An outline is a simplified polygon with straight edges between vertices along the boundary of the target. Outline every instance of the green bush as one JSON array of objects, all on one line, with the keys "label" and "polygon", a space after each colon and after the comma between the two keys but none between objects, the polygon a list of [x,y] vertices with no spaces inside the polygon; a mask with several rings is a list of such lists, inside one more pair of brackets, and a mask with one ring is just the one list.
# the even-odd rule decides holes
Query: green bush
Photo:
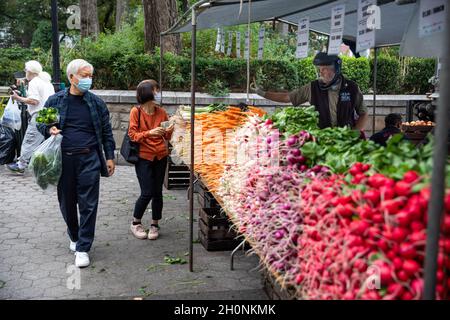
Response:
[{"label": "green bush", "polygon": [[297,72],[297,76],[298,80],[297,87],[299,87],[307,84],[316,79],[317,79],[316,70],[312,62],[313,58],[312,57],[308,58],[299,60],[295,60],[293,63],[295,68]]},{"label": "green bush", "polygon": [[359,59],[344,57],[343,58],[342,72],[344,76],[350,80],[355,81],[358,85],[363,93],[368,93],[370,86],[370,65],[368,59],[364,58],[357,58]]},{"label": "green bush", "polygon": [[[377,68],[377,94],[395,94],[400,92],[401,84],[402,81],[401,76],[401,69],[399,60],[397,58],[386,56],[381,55],[378,57]],[[373,83],[374,67],[374,60],[371,60],[371,83]]]},{"label": "green bush", "polygon": [[[298,85],[298,76],[297,69],[294,64],[288,61],[280,60],[254,60],[251,65],[251,75],[260,75],[258,83],[261,87],[266,88],[273,90],[279,91],[284,90],[291,90],[295,89]],[[246,73],[244,73],[244,77],[246,77]]]},{"label": "green bush", "polygon": [[7,86],[15,84],[14,73],[18,71],[23,71],[25,66],[25,62],[34,58],[35,51],[31,49],[26,49],[18,47],[11,47],[13,48],[0,49],[0,86]]},{"label": "green bush", "polygon": [[429,59],[413,58],[407,66],[407,70],[404,81],[402,92],[409,94],[424,94],[430,90],[430,85],[428,81],[435,73],[436,63],[436,59]]}]

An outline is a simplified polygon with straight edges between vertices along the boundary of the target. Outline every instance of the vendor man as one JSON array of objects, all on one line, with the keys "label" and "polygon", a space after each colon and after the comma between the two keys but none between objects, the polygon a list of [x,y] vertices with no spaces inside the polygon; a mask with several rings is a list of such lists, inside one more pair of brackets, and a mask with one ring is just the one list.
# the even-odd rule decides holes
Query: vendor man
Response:
[{"label": "vendor man", "polygon": [[253,90],[259,95],[276,102],[291,103],[295,106],[299,106],[307,101],[314,106],[319,113],[319,128],[351,126],[350,127],[356,130],[364,130],[368,117],[367,109],[363,103],[363,96],[357,84],[354,82],[345,78],[341,73],[342,60],[337,55],[330,55],[322,52],[317,54],[313,62],[317,69],[318,79],[289,93],[264,91],[253,85]]}]

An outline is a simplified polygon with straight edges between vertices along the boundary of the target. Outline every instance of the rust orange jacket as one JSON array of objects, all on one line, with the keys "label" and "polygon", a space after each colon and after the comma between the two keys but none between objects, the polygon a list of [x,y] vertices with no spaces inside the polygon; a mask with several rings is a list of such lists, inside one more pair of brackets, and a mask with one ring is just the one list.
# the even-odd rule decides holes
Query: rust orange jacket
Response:
[{"label": "rust orange jacket", "polygon": [[147,113],[142,109],[140,111],[140,124],[138,124],[139,115],[139,111],[137,107],[132,107],[130,114],[129,129],[128,133],[131,140],[140,143],[140,148],[139,157],[148,160],[153,161],[155,157],[159,160],[168,155],[168,151],[165,140],[168,141],[171,135],[166,133],[165,137],[148,137],[148,131],[161,126],[161,122],[168,121],[168,116],[165,110],[160,107],[155,107],[155,112],[151,115]]}]

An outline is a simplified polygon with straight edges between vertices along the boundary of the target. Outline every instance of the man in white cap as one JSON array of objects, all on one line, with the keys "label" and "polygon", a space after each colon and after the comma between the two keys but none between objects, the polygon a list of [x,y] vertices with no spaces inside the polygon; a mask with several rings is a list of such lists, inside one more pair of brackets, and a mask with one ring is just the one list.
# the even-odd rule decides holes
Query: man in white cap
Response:
[{"label": "man in white cap", "polygon": [[17,173],[23,173],[27,167],[33,153],[39,145],[43,142],[44,138],[42,134],[38,130],[36,126],[36,118],[38,113],[43,107],[49,96],[53,95],[55,93],[54,88],[51,82],[51,77],[47,72],[43,72],[41,64],[36,61],[32,60],[25,63],[26,78],[28,81],[27,97],[21,97],[15,92],[11,97],[13,100],[27,104],[27,110],[31,117],[30,118],[27,130],[24,137],[21,148],[21,155],[18,160],[19,161],[7,165],[6,167],[10,170]]}]

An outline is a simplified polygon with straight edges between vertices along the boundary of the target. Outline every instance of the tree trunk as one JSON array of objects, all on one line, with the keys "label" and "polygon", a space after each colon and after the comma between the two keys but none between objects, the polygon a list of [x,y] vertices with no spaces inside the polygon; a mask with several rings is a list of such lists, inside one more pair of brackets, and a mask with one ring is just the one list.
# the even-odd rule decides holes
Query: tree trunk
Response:
[{"label": "tree trunk", "polygon": [[[177,11],[176,0],[167,0],[163,1],[159,0],[142,0],[144,9],[145,25],[144,31],[145,37],[145,50],[148,52],[153,52],[155,48],[160,46],[160,33],[170,28],[175,22],[177,18]],[[168,51],[176,53],[181,53],[181,43],[180,34],[165,36],[163,40],[164,51]]]},{"label": "tree trunk", "polygon": [[121,29],[121,26],[126,17],[128,9],[128,0],[117,0],[116,3],[116,16],[115,25],[116,31]]},{"label": "tree trunk", "polygon": [[80,13],[81,35],[82,38],[89,37],[97,38],[99,31],[99,23],[97,11],[97,0],[80,0]]}]

